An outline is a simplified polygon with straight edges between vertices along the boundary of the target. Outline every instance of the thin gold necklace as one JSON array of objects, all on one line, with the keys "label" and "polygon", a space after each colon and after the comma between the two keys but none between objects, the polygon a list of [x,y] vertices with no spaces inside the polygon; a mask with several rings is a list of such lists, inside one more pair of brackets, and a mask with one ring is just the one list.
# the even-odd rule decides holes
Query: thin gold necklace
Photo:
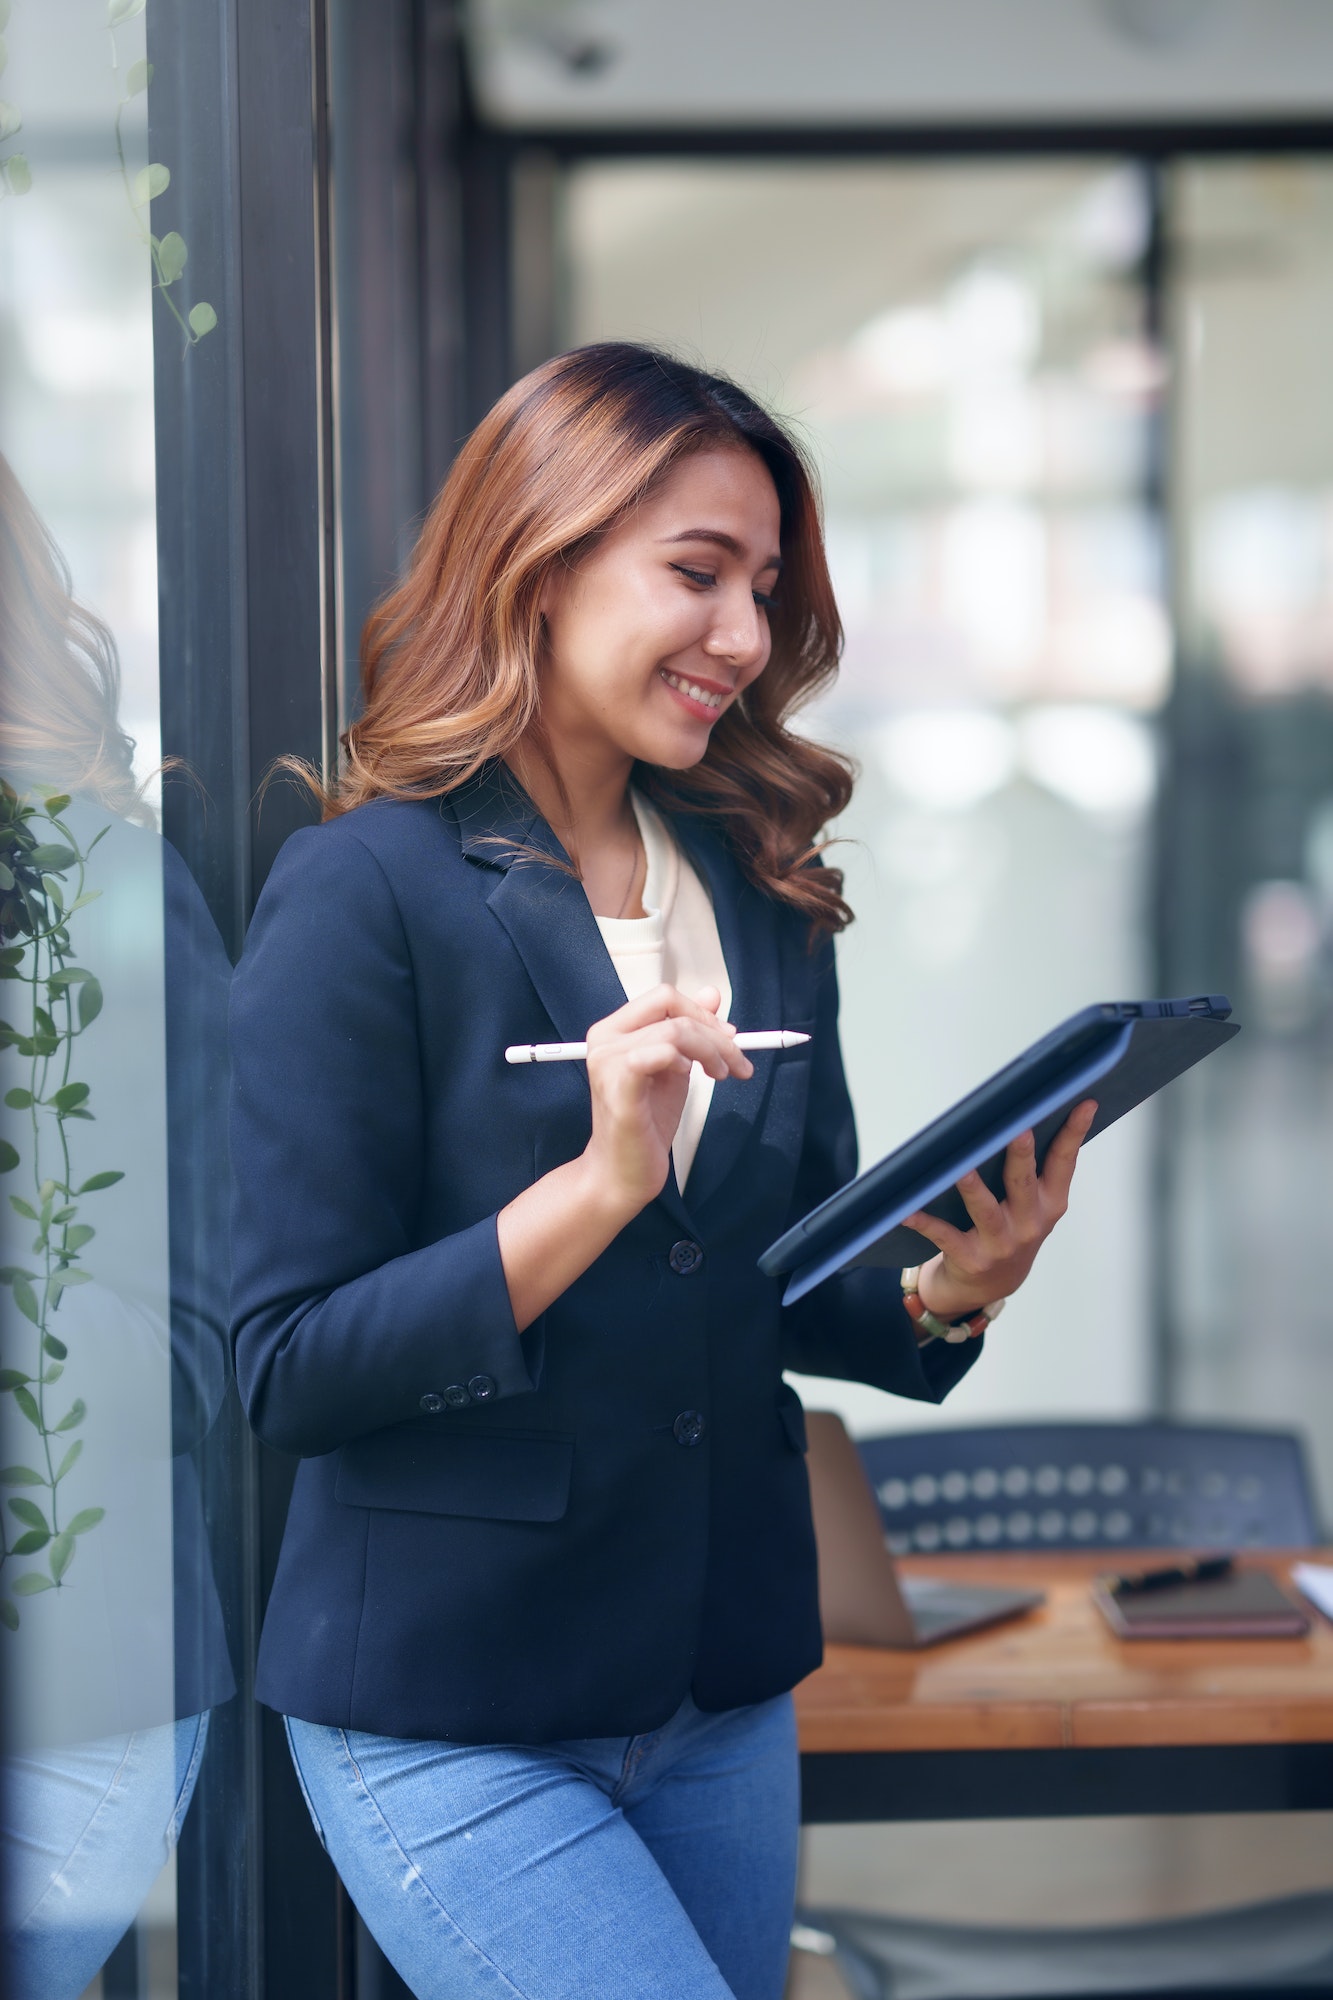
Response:
[{"label": "thin gold necklace", "polygon": [[640,856],[642,851],[642,842],[636,824],[635,833],[635,842],[629,879],[621,904],[615,914],[615,920],[620,920],[631,898],[638,874]]}]

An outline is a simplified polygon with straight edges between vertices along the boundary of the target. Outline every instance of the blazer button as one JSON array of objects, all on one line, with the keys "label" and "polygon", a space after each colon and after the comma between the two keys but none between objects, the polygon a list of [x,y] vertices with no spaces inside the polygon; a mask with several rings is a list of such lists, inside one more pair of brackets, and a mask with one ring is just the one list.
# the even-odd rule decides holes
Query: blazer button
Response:
[{"label": "blazer button", "polygon": [[455,1383],[447,1386],[442,1393],[444,1403],[453,1408],[459,1408],[470,1404],[472,1399],[467,1388],[462,1383]]},{"label": "blazer button", "polygon": [[419,1406],[422,1411],[431,1414],[438,1413],[444,1406],[444,1398],[438,1392],[427,1392],[421,1396]]},{"label": "blazer button", "polygon": [[683,1447],[695,1446],[703,1437],[706,1427],[705,1417],[697,1411],[688,1410],[679,1414],[674,1421],[672,1428],[676,1441]]},{"label": "blazer button", "polygon": [[494,1379],[486,1374],[478,1374],[469,1379],[467,1389],[474,1401],[483,1402],[492,1399],[497,1393],[497,1385]]},{"label": "blazer button", "polygon": [[690,1275],[700,1267],[705,1255],[698,1244],[688,1239],[683,1239],[673,1244],[668,1254],[668,1263],[673,1272],[679,1275]]}]

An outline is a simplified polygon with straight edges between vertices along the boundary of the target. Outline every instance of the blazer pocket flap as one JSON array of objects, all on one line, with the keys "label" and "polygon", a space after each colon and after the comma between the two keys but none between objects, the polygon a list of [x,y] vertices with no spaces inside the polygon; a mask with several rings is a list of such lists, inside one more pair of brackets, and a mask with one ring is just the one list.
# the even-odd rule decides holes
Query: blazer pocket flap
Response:
[{"label": "blazer pocket flap", "polygon": [[336,1499],[351,1506],[515,1521],[554,1522],[566,1514],[572,1473],[573,1439],[543,1435],[459,1433],[434,1437],[414,1428],[373,1434],[342,1448],[335,1486]]}]

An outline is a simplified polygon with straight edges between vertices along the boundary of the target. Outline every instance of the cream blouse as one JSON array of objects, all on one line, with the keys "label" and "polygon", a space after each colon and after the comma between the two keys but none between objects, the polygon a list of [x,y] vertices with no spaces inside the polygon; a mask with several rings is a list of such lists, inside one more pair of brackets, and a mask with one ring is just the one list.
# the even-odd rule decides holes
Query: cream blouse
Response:
[{"label": "cream blouse", "polygon": [[[647,915],[637,919],[597,917],[598,926],[628,1000],[666,980],[693,998],[702,986],[712,985],[722,992],[720,1019],[729,1019],[732,993],[709,891],[672,838],[660,816],[633,791],[631,801],[643,843],[647,867],[642,899]],[[697,1063],[692,1068],[685,1105],[671,1150],[677,1183],[682,1192],[698,1147],[715,1084]]]}]

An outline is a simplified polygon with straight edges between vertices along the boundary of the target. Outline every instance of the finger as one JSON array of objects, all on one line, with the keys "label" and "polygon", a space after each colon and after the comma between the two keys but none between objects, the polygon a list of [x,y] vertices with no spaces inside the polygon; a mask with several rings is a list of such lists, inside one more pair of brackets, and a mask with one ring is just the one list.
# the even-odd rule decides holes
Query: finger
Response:
[{"label": "finger", "polygon": [[1099,1108],[1094,1100],[1087,1100],[1076,1108],[1054,1139],[1048,1151],[1042,1173],[1042,1192],[1061,1201],[1067,1196],[1080,1148]]},{"label": "finger", "polygon": [[717,1016],[721,1005],[721,992],[716,986],[704,985],[698,989],[694,997],[700,1007],[713,1016]]},{"label": "finger", "polygon": [[1006,1198],[1024,1213],[1037,1207],[1037,1180],[1034,1133],[1029,1130],[1013,1140],[1006,1150],[1003,1175]]},{"label": "finger", "polygon": [[979,1172],[974,1171],[964,1176],[956,1185],[968,1214],[979,1231],[994,1233],[1001,1222],[1000,1204],[985,1183]]},{"label": "finger", "polygon": [[963,1262],[973,1241],[973,1232],[964,1232],[928,1212],[920,1211],[905,1218],[903,1226],[910,1228],[924,1237],[954,1263]]},{"label": "finger", "polygon": [[588,1030],[589,1041],[602,1029],[628,1033],[645,1026],[675,1018],[693,1019],[713,1027],[717,1026],[716,1009],[709,1010],[674,986],[664,983],[636,997]]},{"label": "finger", "polygon": [[659,1044],[675,1049],[692,1061],[698,1061],[708,1074],[718,1081],[729,1075],[745,1080],[754,1074],[753,1064],[712,1016],[697,1020],[677,1015],[669,1020],[650,1023],[630,1034],[589,1049],[590,1057],[595,1053],[600,1061],[615,1057],[619,1050]]}]

